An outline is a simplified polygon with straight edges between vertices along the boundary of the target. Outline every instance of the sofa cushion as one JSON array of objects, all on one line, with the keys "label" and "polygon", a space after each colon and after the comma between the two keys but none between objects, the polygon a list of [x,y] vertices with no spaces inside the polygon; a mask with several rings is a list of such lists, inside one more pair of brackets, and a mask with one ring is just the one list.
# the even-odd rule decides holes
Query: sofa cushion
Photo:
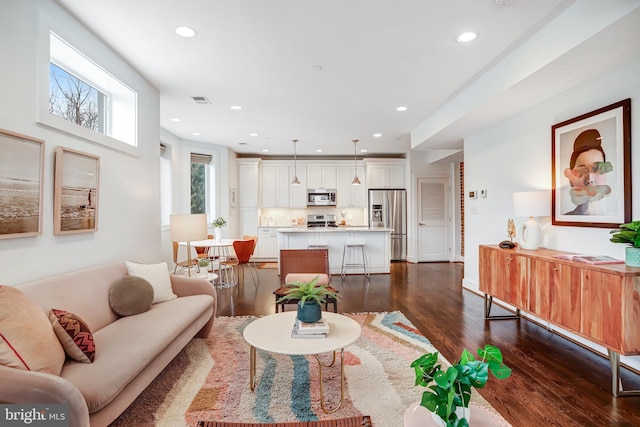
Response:
[{"label": "sofa cushion", "polygon": [[93,363],[95,355],[95,347],[92,333],[86,323],[78,316],[63,310],[53,309],[50,312],[49,319],[58,338],[67,356],[77,361],[84,363]]},{"label": "sofa cushion", "polygon": [[154,290],[151,284],[145,279],[141,277],[131,276],[126,276],[116,280],[111,286],[109,292],[109,303],[113,311],[120,316],[127,316],[139,314],[147,311],[151,308],[154,297]]},{"label": "sofa cushion", "polygon": [[6,366],[27,370],[36,371],[59,375],[65,359],[65,353],[47,317],[40,306],[16,288],[7,286],[0,286],[0,364]]},{"label": "sofa cushion", "polygon": [[140,264],[127,261],[125,263],[127,267],[129,275],[134,276],[141,277],[147,280],[152,285],[154,292],[153,304],[168,301],[176,298],[177,297],[173,292],[171,285],[168,266],[166,262],[155,264]]},{"label": "sofa cushion", "polygon": [[85,364],[67,360],[60,375],[74,384],[86,399],[90,414],[104,407],[122,391],[130,381],[146,368],[173,341],[205,314],[211,315],[213,299],[209,294],[182,297],[160,304],[154,304],[150,310],[135,316],[123,317],[94,333],[95,339],[99,344],[99,355],[92,364]]}]

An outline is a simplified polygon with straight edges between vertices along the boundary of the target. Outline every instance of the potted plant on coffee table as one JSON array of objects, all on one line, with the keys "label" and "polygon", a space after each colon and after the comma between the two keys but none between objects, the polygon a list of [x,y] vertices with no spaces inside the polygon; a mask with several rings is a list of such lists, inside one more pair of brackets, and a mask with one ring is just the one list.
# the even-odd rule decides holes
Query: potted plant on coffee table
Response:
[{"label": "potted plant on coffee table", "polygon": [[498,348],[488,344],[477,350],[480,360],[476,359],[472,353],[464,349],[459,361],[444,370],[438,359],[438,352],[426,353],[411,363],[415,371],[415,384],[429,388],[422,395],[420,405],[431,411],[434,419],[440,426],[453,427],[469,427],[469,404],[471,396],[472,388],[483,388],[487,382],[490,371],[497,379],[503,379],[511,376],[511,369],[503,363],[502,353]]},{"label": "potted plant on coffee table", "polygon": [[620,225],[618,230],[611,231],[612,236],[610,241],[614,243],[622,243],[628,245],[625,251],[625,264],[632,267],[640,267],[640,220],[629,223],[623,224]]},{"label": "potted plant on coffee table", "polygon": [[307,323],[311,323],[319,321],[322,317],[321,312],[321,305],[326,302],[327,298],[334,298],[339,301],[339,295],[326,285],[316,285],[319,276],[317,276],[309,282],[295,282],[285,285],[289,288],[284,295],[276,301],[276,305],[284,301],[298,300],[298,307],[297,318],[301,321]]}]

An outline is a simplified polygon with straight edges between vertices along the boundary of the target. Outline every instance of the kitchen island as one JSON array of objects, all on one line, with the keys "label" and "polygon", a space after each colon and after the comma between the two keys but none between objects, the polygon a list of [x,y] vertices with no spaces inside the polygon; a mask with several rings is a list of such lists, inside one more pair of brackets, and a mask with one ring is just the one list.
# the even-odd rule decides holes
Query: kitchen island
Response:
[{"label": "kitchen island", "polygon": [[[372,228],[366,227],[340,226],[338,227],[325,227],[305,228],[301,227],[281,228],[277,229],[278,250],[283,249],[306,249],[311,244],[315,243],[320,239],[325,240],[329,251],[330,274],[340,274],[341,270],[344,245],[348,238],[359,238],[365,241],[368,264],[368,272],[372,274],[388,274],[390,270],[390,238],[391,228]],[[363,269],[349,268],[347,274],[364,274]],[[354,262],[354,258],[346,259],[347,264]],[[352,251],[355,256],[357,251]]]}]

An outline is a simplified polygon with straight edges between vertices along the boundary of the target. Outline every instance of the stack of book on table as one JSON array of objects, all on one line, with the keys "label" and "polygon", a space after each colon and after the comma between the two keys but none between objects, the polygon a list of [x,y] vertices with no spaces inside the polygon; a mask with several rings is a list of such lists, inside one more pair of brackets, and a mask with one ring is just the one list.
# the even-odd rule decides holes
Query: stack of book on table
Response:
[{"label": "stack of book on table", "polygon": [[301,321],[297,318],[292,330],[291,337],[294,338],[322,338],[326,337],[329,332],[329,324],[326,319],[323,318],[317,322],[311,323],[306,323]]}]

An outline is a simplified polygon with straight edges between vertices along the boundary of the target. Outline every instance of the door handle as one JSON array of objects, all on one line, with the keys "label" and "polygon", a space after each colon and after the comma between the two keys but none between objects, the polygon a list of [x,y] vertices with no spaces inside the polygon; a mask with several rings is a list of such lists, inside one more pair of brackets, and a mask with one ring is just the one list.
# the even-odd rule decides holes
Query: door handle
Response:
[{"label": "door handle", "polygon": [[419,222],[419,226],[425,226],[426,224],[427,223]]}]

